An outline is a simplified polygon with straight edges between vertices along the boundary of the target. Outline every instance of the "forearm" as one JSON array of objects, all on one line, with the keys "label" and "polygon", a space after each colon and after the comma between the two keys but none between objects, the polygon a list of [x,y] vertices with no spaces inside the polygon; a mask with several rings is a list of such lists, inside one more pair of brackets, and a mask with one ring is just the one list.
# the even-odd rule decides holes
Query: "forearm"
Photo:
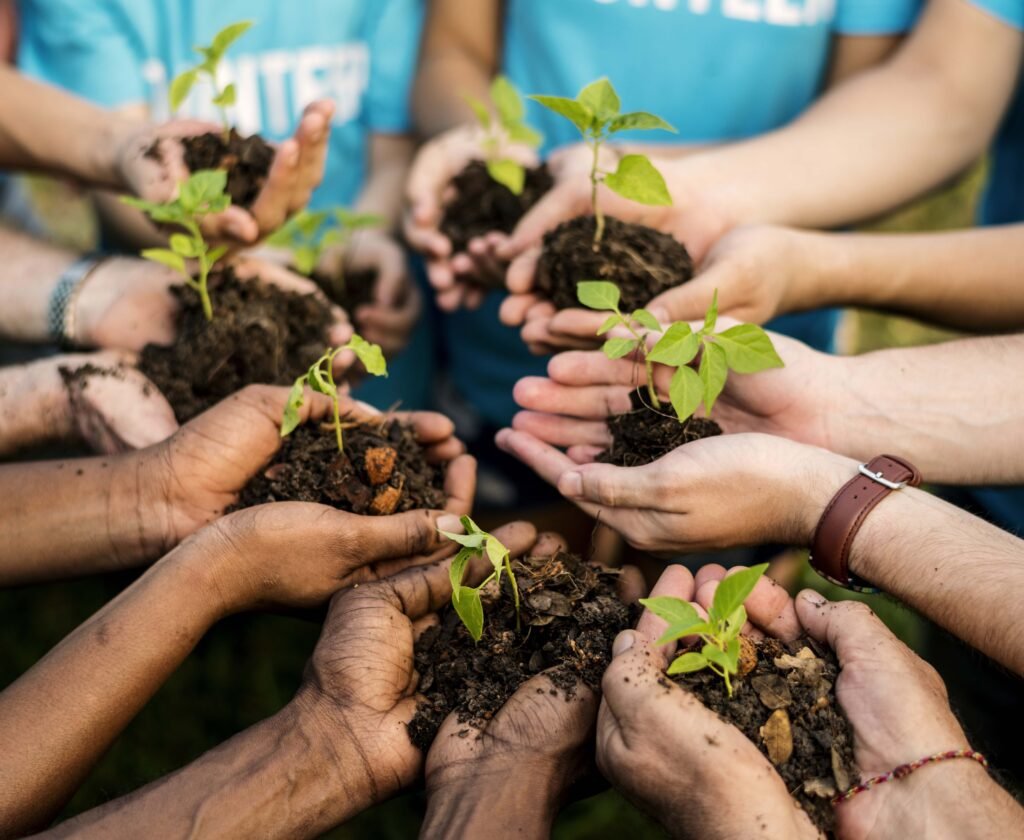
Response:
[{"label": "forearm", "polygon": [[59,356],[20,365],[14,365],[0,368],[0,457],[7,456],[27,448],[57,441],[69,440],[72,436],[74,426],[70,412],[70,402],[59,371],[61,364],[75,364],[75,357]]},{"label": "forearm", "polygon": [[984,230],[918,234],[825,234],[797,231],[787,234],[794,238],[801,261],[790,288],[785,311],[797,311],[830,306],[860,306],[900,313],[951,328],[992,332],[1024,328],[1024,286],[1020,282],[1020,267],[1024,262],[1024,226],[1007,226]]},{"label": "forearm", "polygon": [[298,697],[277,715],[241,733],[183,769],[135,793],[95,809],[48,832],[45,837],[99,838],[148,836],[163,837],[201,836],[207,840],[222,838],[313,838],[365,809],[375,801],[365,770],[365,760],[352,745],[338,746],[338,735],[307,711]]},{"label": "forearm", "polygon": [[414,144],[411,138],[399,135],[378,135],[371,140],[371,155],[369,175],[356,204],[356,210],[361,213],[379,215],[385,219],[389,230],[397,230],[401,219],[405,183],[414,154]]},{"label": "forearm", "polygon": [[0,66],[0,87],[5,93],[0,99],[0,165],[8,169],[40,170],[67,175],[95,185],[116,188],[123,187],[115,153],[120,143],[121,120],[116,116],[51,86],[29,79],[10,67]]},{"label": "forearm", "polygon": [[841,360],[836,391],[823,409],[826,428],[824,444],[831,450],[864,460],[885,451],[904,456],[917,465],[927,481],[963,485],[1024,483],[1024,463],[1020,456],[1020,430],[1024,421],[1024,393],[1011,385],[1018,380],[1024,359],[1024,335],[966,339],[923,347],[885,350]]},{"label": "forearm", "polygon": [[0,587],[73,577],[133,567],[156,558],[170,548],[174,538],[173,518],[153,480],[160,466],[150,461],[156,456],[149,450],[124,455],[4,465],[0,467],[0,498],[5,499],[0,515],[0,531],[5,535],[0,547]]},{"label": "forearm", "polygon": [[674,195],[695,194],[735,223],[770,222],[811,227],[837,226],[880,214],[925,192],[961,171],[984,152],[1015,85],[1020,64],[1022,35],[963,0],[932,0],[911,37],[891,60],[835,88],[787,128],[665,168]]},{"label": "forearm", "polygon": [[62,274],[76,259],[76,253],[0,226],[0,251],[3,255],[0,265],[0,297],[3,301],[0,311],[0,338],[23,343],[43,343],[51,340],[47,319],[50,297]]},{"label": "forearm", "polygon": [[167,557],[75,631],[0,695],[0,740],[5,746],[0,762],[0,836],[13,836],[46,825],[68,800],[100,756],[178,666],[221,613],[221,606],[213,596],[216,590],[204,576],[201,563],[189,561],[190,547],[184,546]]}]

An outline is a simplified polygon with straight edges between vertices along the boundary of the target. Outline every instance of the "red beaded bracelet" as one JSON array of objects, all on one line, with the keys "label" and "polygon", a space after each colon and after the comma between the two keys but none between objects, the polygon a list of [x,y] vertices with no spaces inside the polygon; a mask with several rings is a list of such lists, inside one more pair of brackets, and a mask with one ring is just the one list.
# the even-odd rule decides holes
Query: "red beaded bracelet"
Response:
[{"label": "red beaded bracelet", "polygon": [[845,792],[833,798],[832,804],[837,805],[848,800],[861,793],[881,784],[904,777],[926,765],[951,759],[966,758],[979,762],[983,767],[988,768],[988,760],[979,752],[968,749],[962,749],[935,754],[909,763],[903,764],[884,774],[870,778],[852,787]]}]

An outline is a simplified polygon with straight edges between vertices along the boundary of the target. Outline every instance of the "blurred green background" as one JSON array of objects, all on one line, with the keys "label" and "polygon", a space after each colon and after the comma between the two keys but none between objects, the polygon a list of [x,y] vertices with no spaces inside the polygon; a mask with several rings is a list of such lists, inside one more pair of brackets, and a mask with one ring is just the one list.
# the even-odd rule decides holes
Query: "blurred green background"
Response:
[{"label": "blurred green background", "polygon": [[[69,816],[128,792],[183,765],[235,733],[278,711],[291,697],[319,633],[316,623],[266,614],[235,617],[216,627],[127,729],[96,768],[65,811]],[[0,640],[0,688],[16,679],[68,633],[132,581],[132,575],[115,575],[69,583],[28,587],[0,592],[0,614],[3,618]],[[615,835],[642,838],[662,836],[657,827],[616,795],[608,792],[572,805],[560,816],[554,836],[563,840]],[[926,200],[871,226],[883,230],[922,230],[970,226],[984,167],[978,166],[955,184]],[[886,346],[917,344],[945,339],[947,335],[903,319],[849,311],[843,322],[840,346],[848,354]],[[69,188],[33,178],[27,182],[35,205],[52,224],[58,239],[87,248],[95,236],[95,226],[85,206]],[[422,796],[414,792],[377,807],[327,835],[332,838],[408,838],[416,835],[423,808]],[[917,648],[922,641],[923,623],[910,611],[878,595],[866,599],[904,639]],[[819,586],[822,582],[803,563],[797,575],[799,584]],[[848,594],[826,588],[830,595],[844,597]]]}]

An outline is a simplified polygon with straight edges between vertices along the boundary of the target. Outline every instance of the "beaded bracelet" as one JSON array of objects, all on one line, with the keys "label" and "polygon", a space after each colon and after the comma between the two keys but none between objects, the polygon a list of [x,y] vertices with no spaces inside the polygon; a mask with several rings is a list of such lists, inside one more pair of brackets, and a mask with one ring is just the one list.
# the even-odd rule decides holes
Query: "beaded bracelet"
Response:
[{"label": "beaded bracelet", "polygon": [[988,760],[979,752],[967,749],[949,751],[928,756],[912,762],[900,765],[887,773],[870,778],[852,787],[845,792],[833,798],[832,804],[837,805],[850,799],[859,794],[881,784],[904,777],[926,765],[952,759],[965,758],[975,760],[984,767],[988,769]]}]

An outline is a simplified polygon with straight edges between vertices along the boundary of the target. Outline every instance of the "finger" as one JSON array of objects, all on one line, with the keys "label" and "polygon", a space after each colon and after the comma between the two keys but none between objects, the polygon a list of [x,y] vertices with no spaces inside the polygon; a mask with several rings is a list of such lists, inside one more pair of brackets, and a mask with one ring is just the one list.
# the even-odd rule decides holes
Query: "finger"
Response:
[{"label": "finger", "polygon": [[469,515],[472,510],[476,487],[477,464],[476,459],[469,455],[459,455],[447,464],[445,479],[445,494],[447,499],[444,511],[457,515]]},{"label": "finger", "polygon": [[724,566],[714,563],[708,563],[700,568],[695,575],[695,587],[697,591],[707,582],[713,580],[720,580],[726,575],[726,570]]},{"label": "finger", "polygon": [[[541,254],[540,246],[527,249],[513,259],[510,263],[506,273],[506,285],[509,291],[514,294],[525,294],[531,291],[536,285],[536,274]],[[506,247],[504,252],[508,254],[512,248]]]},{"label": "finger", "polygon": [[[387,600],[414,622],[438,610],[450,600],[452,591],[449,575],[450,560],[437,564],[414,567],[384,580],[377,584],[361,587],[369,597],[377,597]],[[483,564],[472,563],[473,567]]]},{"label": "finger", "polygon": [[636,602],[647,594],[647,586],[642,573],[637,567],[630,565],[621,567],[621,572],[616,582],[616,590],[619,597],[626,603],[632,604]]},{"label": "finger", "polygon": [[270,232],[278,229],[286,220],[290,210],[291,191],[298,171],[300,152],[298,143],[292,138],[283,142],[277,149],[265,182],[250,211],[262,232]]},{"label": "finger", "polygon": [[544,233],[555,228],[562,222],[574,217],[579,209],[578,194],[576,187],[567,185],[557,185],[550,190],[523,216],[514,229],[499,256],[504,259],[512,259],[532,247],[539,245]]},{"label": "finger", "polygon": [[719,289],[719,307],[722,312],[726,311],[722,304],[723,295],[721,290],[726,288],[730,280],[719,266],[714,266],[694,279],[660,294],[650,301],[646,308],[663,324],[681,320],[687,321],[702,320],[712,301],[715,291]]},{"label": "finger", "polygon": [[454,423],[446,416],[436,412],[422,411],[414,412],[400,412],[395,415],[411,426],[418,442],[424,445],[431,445],[447,439],[453,436],[455,430]]},{"label": "finger", "polygon": [[557,485],[560,492],[573,501],[589,502],[604,507],[658,510],[664,503],[663,486],[658,474],[665,468],[655,460],[653,470],[648,468],[652,465],[628,468],[596,463],[575,466],[561,473]]},{"label": "finger", "polygon": [[509,551],[512,557],[520,557],[528,553],[536,544],[538,537],[538,533],[535,527],[528,522],[516,521],[500,526],[492,531],[492,535],[500,541]]},{"label": "finger", "polygon": [[548,375],[554,381],[564,385],[580,386],[601,385],[614,385],[636,387],[640,382],[641,373],[634,362],[628,359],[610,360],[600,351],[574,351],[560,354],[551,360],[548,366]]},{"label": "finger", "polygon": [[[687,602],[692,601],[694,590],[694,579],[689,570],[679,565],[669,565],[652,588],[650,597],[672,597]],[[647,643],[653,645],[664,634],[669,624],[649,610],[645,608],[637,624],[637,631]],[[673,642],[662,647],[662,652],[666,658],[670,657],[676,646]]]},{"label": "finger", "polygon": [[328,100],[319,100],[307,106],[296,133],[296,138],[299,144],[300,154],[295,180],[292,187],[289,214],[299,211],[309,203],[312,192],[322,181],[329,146],[330,126],[335,110],[334,103]]},{"label": "finger", "polygon": [[503,300],[499,309],[499,319],[503,325],[514,327],[519,327],[525,322],[527,311],[537,303],[538,299],[535,295],[525,294],[510,294]]},{"label": "finger", "polygon": [[403,216],[403,238],[412,249],[426,256],[436,258],[444,258],[450,255],[452,249],[450,241],[447,237],[440,233],[433,224],[421,224],[417,222],[412,211],[407,209]]},{"label": "finger", "polygon": [[[786,641],[791,641],[800,637],[803,633],[796,610],[795,602],[786,589],[768,576],[762,576],[757,582],[753,590],[746,600],[745,605],[750,622],[767,635]],[[730,570],[730,574],[743,568],[738,567]]]},{"label": "finger", "polygon": [[607,319],[607,313],[594,312],[582,309],[564,309],[554,314],[548,326],[549,331],[553,334],[564,337],[587,341],[592,345],[603,341],[597,333]]},{"label": "finger", "polygon": [[871,651],[874,658],[881,660],[891,658],[885,654],[886,649],[903,648],[902,644],[885,626],[865,604],[853,601],[832,602],[813,590],[807,589],[800,592],[795,600],[795,609],[801,625],[811,637],[828,645],[835,652],[841,667],[856,656],[859,651]]},{"label": "finger", "polygon": [[567,456],[577,464],[587,464],[596,461],[600,455],[607,451],[608,446],[573,445],[569,447],[566,451]]},{"label": "finger", "polygon": [[537,412],[522,411],[514,415],[512,421],[512,428],[518,431],[526,432],[547,443],[559,447],[566,447],[584,445],[605,449],[612,444],[612,436],[605,421],[588,421]]},{"label": "finger", "polygon": [[353,568],[375,562],[397,558],[406,558],[429,554],[441,547],[445,540],[438,530],[437,521],[444,514],[439,511],[415,510],[388,516],[370,517],[355,517],[338,512],[332,523],[337,530],[339,543],[354,558]]},{"label": "finger", "polygon": [[561,452],[526,433],[507,428],[499,431],[495,438],[496,444],[504,451],[522,460],[550,484],[556,486],[565,471],[579,468]]},{"label": "finger", "polygon": [[412,290],[406,269],[405,255],[397,248],[383,248],[377,267],[379,272],[375,292],[375,301],[383,307],[392,308],[396,306],[408,288],[410,295]]},{"label": "finger", "polygon": [[418,641],[428,630],[439,625],[440,621],[439,617],[437,613],[431,613],[416,620],[412,624],[414,640]]},{"label": "finger", "polygon": [[537,541],[530,551],[530,556],[543,557],[550,557],[568,550],[568,543],[561,535],[551,532],[544,532],[538,535]]},{"label": "finger", "polygon": [[[716,591],[721,582],[720,580],[708,580],[696,591],[695,603],[707,611],[711,609]],[[741,630],[742,633],[753,638],[763,638],[764,634],[753,626],[749,619],[744,624]]]},{"label": "finger", "polygon": [[225,240],[233,244],[250,245],[258,241],[260,234],[259,226],[249,212],[238,206],[230,206],[223,212],[205,217],[200,224],[201,230],[205,237],[212,242]]},{"label": "finger", "polygon": [[[582,385],[578,386],[565,385],[550,378],[538,377],[525,377],[517,382],[513,390],[513,400],[523,408],[543,413],[595,420],[601,420],[632,410],[631,393],[633,389],[629,386]],[[558,357],[549,365],[549,370]]]}]

